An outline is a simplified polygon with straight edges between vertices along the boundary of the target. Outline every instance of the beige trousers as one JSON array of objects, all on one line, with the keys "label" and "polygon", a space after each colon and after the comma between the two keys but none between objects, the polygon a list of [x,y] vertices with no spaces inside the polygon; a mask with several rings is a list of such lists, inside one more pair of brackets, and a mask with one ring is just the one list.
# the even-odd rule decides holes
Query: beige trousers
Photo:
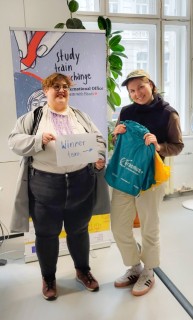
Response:
[{"label": "beige trousers", "polygon": [[[113,235],[122,256],[123,261],[126,266],[132,266],[141,262],[142,261],[147,268],[153,268],[158,267],[160,262],[159,217],[159,207],[164,195],[164,184],[162,184],[141,193],[137,198],[133,196],[115,189],[113,189],[111,205],[111,224]],[[140,220],[141,234],[141,252],[139,249],[133,234],[133,224],[136,214],[137,211]]]}]

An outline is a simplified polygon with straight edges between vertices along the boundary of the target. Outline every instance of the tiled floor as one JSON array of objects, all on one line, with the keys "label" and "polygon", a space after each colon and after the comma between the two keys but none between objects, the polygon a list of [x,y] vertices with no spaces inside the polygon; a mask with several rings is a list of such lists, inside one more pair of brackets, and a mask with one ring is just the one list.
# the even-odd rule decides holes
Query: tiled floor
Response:
[{"label": "tiled floor", "polygon": [[[41,280],[38,262],[25,263],[23,255],[24,251],[23,237],[6,240],[0,250],[0,258],[7,258],[7,264],[0,267],[0,319],[3,320],[54,320],[120,320],[187,320],[192,318],[190,316],[159,278],[155,274],[156,281],[154,286],[150,292],[146,295],[141,297],[133,297],[130,292],[131,288],[121,289],[116,289],[113,285],[115,278],[125,272],[120,255],[115,243],[112,243],[111,247],[91,251],[90,256],[92,271],[100,283],[100,291],[92,293],[85,290],[82,287],[75,279],[75,273],[70,255],[60,257],[58,262],[57,281],[59,292],[59,297],[56,301],[50,302],[45,301],[41,295]],[[161,269],[189,301],[193,306],[193,240],[193,212],[182,207],[182,201],[193,198],[193,194],[181,197],[165,200],[162,204],[160,215],[161,231]],[[136,236],[140,244],[140,229],[134,229]]]}]

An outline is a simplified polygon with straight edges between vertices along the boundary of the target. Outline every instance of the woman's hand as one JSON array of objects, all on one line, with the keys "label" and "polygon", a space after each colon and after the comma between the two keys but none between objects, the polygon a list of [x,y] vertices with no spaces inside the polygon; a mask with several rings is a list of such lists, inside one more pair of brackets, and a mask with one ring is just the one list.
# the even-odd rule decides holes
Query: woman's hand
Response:
[{"label": "woman's hand", "polygon": [[147,146],[153,143],[155,146],[156,151],[160,151],[160,146],[157,141],[157,139],[155,135],[150,133],[146,133],[143,138],[144,138],[145,142],[145,143]]},{"label": "woman's hand", "polygon": [[118,124],[115,128],[113,134],[115,136],[118,134],[122,134],[126,132],[126,126],[123,124]]},{"label": "woman's hand", "polygon": [[95,162],[95,168],[99,170],[103,169],[105,165],[105,160],[101,159],[99,159],[97,160],[99,161]]},{"label": "woman's hand", "polygon": [[54,135],[50,133],[45,133],[45,131],[42,135],[42,143],[43,145],[47,145],[50,141],[56,140],[55,136]]}]

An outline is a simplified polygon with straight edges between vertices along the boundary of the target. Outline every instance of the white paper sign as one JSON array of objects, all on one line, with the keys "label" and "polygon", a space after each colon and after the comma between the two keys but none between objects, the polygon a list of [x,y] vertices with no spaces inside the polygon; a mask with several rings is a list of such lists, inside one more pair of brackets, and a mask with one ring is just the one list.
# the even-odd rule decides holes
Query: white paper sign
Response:
[{"label": "white paper sign", "polygon": [[59,166],[74,165],[86,163],[96,162],[98,159],[98,150],[97,145],[96,134],[94,133],[89,133],[91,134],[85,133],[87,134],[78,134],[59,136],[57,137],[56,144],[57,165]]}]

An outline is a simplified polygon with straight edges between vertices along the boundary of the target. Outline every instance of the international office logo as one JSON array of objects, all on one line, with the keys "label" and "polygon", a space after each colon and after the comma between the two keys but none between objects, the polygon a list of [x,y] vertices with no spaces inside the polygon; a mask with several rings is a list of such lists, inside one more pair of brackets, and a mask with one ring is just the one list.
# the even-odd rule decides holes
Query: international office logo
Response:
[{"label": "international office logo", "polygon": [[133,172],[133,173],[137,175],[142,174],[143,174],[143,170],[138,167],[134,164],[133,163],[132,164],[133,160],[130,160],[126,158],[122,158],[120,161],[120,165],[128,170]]}]

